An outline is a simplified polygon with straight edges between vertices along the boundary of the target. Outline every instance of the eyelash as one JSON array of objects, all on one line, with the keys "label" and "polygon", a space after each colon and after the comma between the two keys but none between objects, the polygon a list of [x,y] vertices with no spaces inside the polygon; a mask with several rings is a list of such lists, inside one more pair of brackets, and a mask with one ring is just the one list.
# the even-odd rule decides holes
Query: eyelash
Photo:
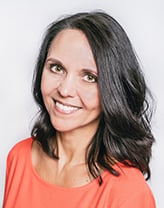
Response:
[{"label": "eyelash", "polygon": [[[91,73],[86,71],[85,73],[84,71],[83,80],[89,83],[93,83],[97,82],[97,76]],[[52,63],[54,64],[50,64],[49,67],[52,72],[58,74],[64,74],[65,71],[63,67],[59,64],[58,64]]]},{"label": "eyelash", "polygon": [[[55,73],[62,74],[64,73],[64,70],[62,66],[58,64],[50,64],[49,68],[50,68],[51,71]],[[54,70],[54,68],[55,68],[55,69]]]},{"label": "eyelash", "polygon": [[[97,82],[97,77],[94,75],[90,73],[86,72],[84,75],[84,80],[88,82],[90,83],[94,83]],[[87,79],[89,78],[90,79],[90,78],[94,80],[91,80],[86,80],[85,76],[86,77],[87,75]]]}]

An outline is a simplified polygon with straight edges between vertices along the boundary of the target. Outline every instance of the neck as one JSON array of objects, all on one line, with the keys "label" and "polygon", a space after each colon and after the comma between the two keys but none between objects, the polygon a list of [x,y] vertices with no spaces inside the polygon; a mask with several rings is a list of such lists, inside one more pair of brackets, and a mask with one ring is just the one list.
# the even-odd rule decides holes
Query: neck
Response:
[{"label": "neck", "polygon": [[77,164],[85,163],[85,158],[86,150],[94,135],[94,133],[89,131],[84,131],[86,132],[79,133],[79,131],[75,131],[71,132],[57,132],[57,138],[58,152],[60,160],[65,160],[66,163]]}]

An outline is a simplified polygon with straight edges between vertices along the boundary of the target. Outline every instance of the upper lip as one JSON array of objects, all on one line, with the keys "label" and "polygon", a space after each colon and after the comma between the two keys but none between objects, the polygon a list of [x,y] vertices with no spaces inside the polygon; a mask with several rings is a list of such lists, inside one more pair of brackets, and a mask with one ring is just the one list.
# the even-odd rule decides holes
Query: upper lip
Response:
[{"label": "upper lip", "polygon": [[70,107],[81,108],[81,107],[68,103],[63,102],[55,99],[53,99],[55,103],[57,102],[62,104],[62,105]]}]

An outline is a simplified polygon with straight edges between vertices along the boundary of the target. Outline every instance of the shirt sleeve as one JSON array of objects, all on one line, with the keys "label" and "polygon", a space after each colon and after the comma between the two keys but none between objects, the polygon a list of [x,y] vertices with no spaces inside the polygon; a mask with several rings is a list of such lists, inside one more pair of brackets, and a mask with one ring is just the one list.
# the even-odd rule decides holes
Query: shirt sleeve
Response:
[{"label": "shirt sleeve", "polygon": [[11,162],[10,159],[10,155],[8,155],[6,165],[6,169],[5,184],[4,194],[3,203],[3,207],[5,207],[5,204],[7,197],[10,187],[9,175],[10,163]]}]

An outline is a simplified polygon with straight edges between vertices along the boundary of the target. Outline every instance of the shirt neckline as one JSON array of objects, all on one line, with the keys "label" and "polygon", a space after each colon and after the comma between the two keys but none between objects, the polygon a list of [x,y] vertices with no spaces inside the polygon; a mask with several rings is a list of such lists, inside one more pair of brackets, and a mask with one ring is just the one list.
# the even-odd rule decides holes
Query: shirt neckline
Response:
[{"label": "shirt neckline", "polygon": [[[98,180],[96,179],[95,179],[88,183],[84,185],[75,187],[65,187],[53,184],[50,183],[43,179],[36,171],[33,166],[32,162],[31,153],[32,145],[34,140],[31,138],[30,144],[29,147],[28,155],[30,167],[32,173],[39,183],[47,187],[54,189],[56,189],[64,191],[75,191],[85,189],[91,188],[89,187],[94,186],[99,186]],[[106,170],[101,174],[102,180],[109,174],[109,171]]]}]

